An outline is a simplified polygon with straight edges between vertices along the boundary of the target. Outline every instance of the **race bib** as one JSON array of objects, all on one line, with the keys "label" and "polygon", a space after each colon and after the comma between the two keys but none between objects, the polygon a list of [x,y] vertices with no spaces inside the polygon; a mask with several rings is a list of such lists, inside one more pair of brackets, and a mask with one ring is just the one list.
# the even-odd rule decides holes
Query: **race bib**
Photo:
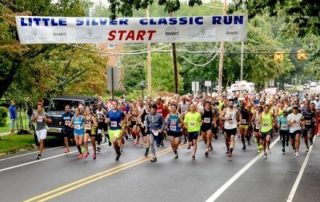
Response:
[{"label": "race bib", "polygon": [[71,125],[71,121],[70,120],[66,120],[65,123],[66,126],[70,126]]},{"label": "race bib", "polygon": [[311,120],[306,120],[305,123],[307,125],[311,125]]},{"label": "race bib", "polygon": [[37,122],[43,122],[43,117],[42,116],[38,116],[37,118]]},{"label": "race bib", "polygon": [[260,124],[256,124],[255,128],[256,126],[256,129],[260,129]]},{"label": "race bib", "polygon": [[130,120],[135,121],[137,120],[136,117],[131,117],[133,118]]},{"label": "race bib", "polygon": [[176,131],[177,129],[178,128],[174,125],[170,125],[170,131]]},{"label": "race bib", "polygon": [[111,127],[117,127],[118,126],[116,121],[111,121],[111,124],[110,122]]},{"label": "race bib", "polygon": [[232,124],[233,126],[234,122],[233,120],[229,120],[228,122],[231,126]]},{"label": "race bib", "polygon": [[152,130],[152,132],[154,136],[158,136],[159,135],[159,131],[157,130]]},{"label": "race bib", "polygon": [[77,124],[73,126],[75,127],[73,128],[77,129],[81,129],[81,126],[78,124]]},{"label": "race bib", "polygon": [[85,130],[91,130],[91,124],[85,124]]},{"label": "race bib", "polygon": [[288,126],[286,125],[282,125],[281,128],[283,130],[287,130],[288,128]]},{"label": "race bib", "polygon": [[241,124],[247,124],[247,120],[246,119],[242,119],[241,122]]},{"label": "race bib", "polygon": [[204,120],[204,123],[210,123],[211,119],[209,118],[204,118],[203,122]]}]

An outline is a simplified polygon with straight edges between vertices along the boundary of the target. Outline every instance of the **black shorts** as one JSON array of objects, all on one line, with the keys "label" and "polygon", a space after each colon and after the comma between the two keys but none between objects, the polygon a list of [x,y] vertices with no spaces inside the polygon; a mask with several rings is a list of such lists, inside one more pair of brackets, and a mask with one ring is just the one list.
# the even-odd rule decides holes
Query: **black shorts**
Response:
[{"label": "black shorts", "polygon": [[217,134],[218,132],[218,127],[212,127],[212,130],[213,134]]},{"label": "black shorts", "polygon": [[202,124],[201,128],[201,132],[207,132],[208,130],[212,130],[212,125],[210,124]]},{"label": "black shorts", "polygon": [[92,133],[92,130],[85,130],[85,134],[89,134],[90,137],[96,137],[96,132]]},{"label": "black shorts", "polygon": [[280,130],[279,132],[280,136],[285,137],[285,136],[289,136],[289,131],[287,130]]},{"label": "black shorts", "polygon": [[296,130],[298,131],[294,131],[293,133],[290,133],[290,137],[293,139],[295,139],[295,138],[298,133],[301,137],[301,130]]},{"label": "black shorts", "polygon": [[73,129],[69,128],[71,129],[63,129],[62,132],[64,138],[68,138],[73,137]]},{"label": "black shorts", "polygon": [[302,133],[303,137],[307,137],[309,133],[310,134],[313,135],[314,129],[315,128],[309,127],[311,128],[307,128],[303,129],[303,135]]},{"label": "black shorts", "polygon": [[168,136],[171,136],[177,138],[177,137],[181,137],[182,136],[182,132],[180,132],[168,131]]},{"label": "black shorts", "polygon": [[233,128],[235,129],[224,129],[224,131],[226,134],[229,139],[233,134],[235,136],[237,132],[237,128]]},{"label": "black shorts", "polygon": [[105,131],[109,130],[108,129],[108,125],[104,122],[98,122],[98,127],[97,128],[101,130],[103,129]]},{"label": "black shorts", "polygon": [[197,140],[198,138],[199,132],[188,132],[188,138],[189,142],[194,141],[192,140]]},{"label": "black shorts", "polygon": [[271,130],[267,132],[261,132],[261,138],[262,140],[266,140],[266,138],[269,134],[272,139],[273,137],[272,133],[273,135],[273,130]]},{"label": "black shorts", "polygon": [[259,132],[260,130],[261,129],[254,128],[254,132]]}]

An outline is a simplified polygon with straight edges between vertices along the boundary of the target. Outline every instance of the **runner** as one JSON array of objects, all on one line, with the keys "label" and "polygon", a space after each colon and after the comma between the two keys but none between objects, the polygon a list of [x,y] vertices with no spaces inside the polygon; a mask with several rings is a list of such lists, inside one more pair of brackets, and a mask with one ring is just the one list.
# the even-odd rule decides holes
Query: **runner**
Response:
[{"label": "runner", "polygon": [[284,110],[278,119],[278,125],[280,136],[282,143],[282,151],[284,155],[285,153],[285,147],[288,146],[289,142],[289,132],[288,119],[287,121],[288,112]]},{"label": "runner", "polygon": [[75,109],[75,114],[72,119],[71,122],[71,126],[74,130],[74,137],[77,149],[78,149],[79,153],[78,159],[82,159],[83,158],[82,151],[81,147],[83,143],[84,129],[84,119],[83,115],[80,114],[80,109],[78,108]]},{"label": "runner", "polygon": [[61,123],[62,127],[62,131],[64,138],[64,151],[65,153],[69,153],[70,152],[69,145],[69,140],[72,136],[73,134],[73,129],[71,127],[71,120],[73,116],[73,115],[70,111],[70,106],[68,105],[65,106],[65,111],[63,115],[62,114],[62,119],[63,121]]},{"label": "runner", "polygon": [[189,148],[193,145],[192,160],[195,160],[195,157],[197,149],[197,141],[198,137],[201,127],[201,122],[202,122],[201,118],[201,114],[198,112],[195,104],[191,104],[190,109],[190,111],[186,114],[184,119],[184,123],[186,126],[188,134],[189,144]]},{"label": "runner", "polygon": [[167,127],[168,134],[172,149],[175,155],[175,159],[178,159],[178,148],[181,140],[182,132],[183,121],[181,115],[178,113],[177,108],[178,108],[177,104],[173,103],[171,105],[171,112],[167,117],[166,119]]},{"label": "runner", "polygon": [[257,153],[260,153],[263,147],[261,143],[261,134],[260,130],[261,126],[261,119],[263,111],[263,106],[258,106],[258,109],[254,111],[252,119],[253,126],[254,130],[254,135],[256,139],[257,145]]},{"label": "runner", "polygon": [[261,134],[261,138],[263,147],[264,154],[264,158],[267,159],[267,153],[271,154],[270,148],[270,144],[271,140],[273,137],[273,130],[274,120],[274,116],[270,109],[270,105],[269,104],[265,104],[267,105],[264,105],[264,110],[261,117],[261,126],[260,130]]},{"label": "runner", "polygon": [[86,152],[86,153],[83,158],[87,158],[89,156],[88,145],[88,139],[90,138],[93,149],[93,158],[95,161],[96,157],[96,133],[98,124],[97,121],[96,117],[92,114],[89,107],[86,107],[85,110],[84,114],[85,118],[85,123],[84,127],[85,131],[84,140],[84,145]]},{"label": "runner", "polygon": [[134,144],[139,144],[140,132],[140,128],[138,127],[139,117],[139,112],[137,107],[135,106],[133,106],[130,111],[128,115],[129,132],[130,136],[134,139]]},{"label": "runner", "polygon": [[226,142],[227,152],[226,152],[228,156],[229,160],[231,160],[234,147],[235,147],[235,136],[237,132],[237,119],[238,121],[240,115],[239,114],[238,110],[234,107],[234,101],[233,99],[229,99],[228,107],[223,109],[220,116],[220,120],[223,120],[224,122],[225,142]]},{"label": "runner", "polygon": [[293,108],[293,112],[290,114],[288,116],[287,121],[288,119],[288,124],[290,128],[289,133],[290,131],[291,140],[293,149],[295,152],[296,157],[299,157],[300,138],[301,132],[301,122],[303,121],[303,117],[302,114],[297,110],[299,110],[297,105],[294,105]]},{"label": "runner", "polygon": [[150,105],[150,112],[146,117],[145,123],[146,125],[146,132],[148,135],[148,146],[146,149],[145,155],[147,158],[149,150],[150,146],[151,147],[151,151],[153,156],[151,160],[151,162],[155,162],[157,161],[155,145],[155,141],[161,139],[161,133],[163,132],[164,126],[164,122],[161,114],[156,112],[157,108],[157,105],[154,103]]},{"label": "runner", "polygon": [[215,121],[214,116],[212,109],[211,103],[208,101],[206,101],[204,105],[204,111],[201,116],[202,120],[201,129],[201,134],[205,144],[206,144],[206,148],[205,155],[207,158],[209,155],[209,151],[213,150],[211,142],[212,141],[213,133],[212,131],[215,123],[216,123],[216,119]]},{"label": "runner", "polygon": [[31,119],[35,124],[35,127],[37,139],[40,145],[39,146],[39,153],[37,157],[38,161],[40,159],[42,154],[44,150],[44,142],[46,138],[47,134],[46,124],[49,123],[51,123],[51,119],[48,116],[43,110],[43,105],[40,103],[38,103],[37,106],[37,112],[34,113]]},{"label": "runner", "polygon": [[[248,140],[248,130],[250,122],[249,123],[250,117],[250,113],[246,106],[246,102],[242,102],[240,112],[240,125],[239,129],[241,137],[241,141],[243,145],[243,146],[242,150],[246,150],[246,145],[245,141],[246,137]],[[248,141],[249,146],[250,145],[250,141]]]},{"label": "runner", "polygon": [[106,116],[107,112],[106,109],[103,108],[101,104],[97,106],[99,107],[98,108],[95,113],[96,113],[97,121],[98,121],[98,125],[96,139],[98,144],[97,149],[98,153],[99,152],[101,151],[100,144],[101,146],[102,137],[102,133],[104,133],[105,137],[107,137],[109,145],[110,146],[112,145],[108,132],[108,126],[106,122]]},{"label": "runner", "polygon": [[112,103],[111,111],[108,112],[107,116],[109,123],[110,131],[109,129],[109,133],[110,139],[108,140],[113,142],[114,149],[116,153],[116,161],[119,161],[121,154],[121,150],[123,143],[122,138],[123,134],[123,130],[121,126],[125,123],[124,122],[125,115],[118,107],[118,102],[114,100]]},{"label": "runner", "polygon": [[306,105],[304,110],[302,113],[304,119],[303,130],[303,135],[305,143],[307,150],[306,152],[310,151],[309,150],[309,140],[311,146],[313,143],[313,139],[314,135],[315,125],[316,115],[314,111],[312,111],[310,101],[306,101]]}]

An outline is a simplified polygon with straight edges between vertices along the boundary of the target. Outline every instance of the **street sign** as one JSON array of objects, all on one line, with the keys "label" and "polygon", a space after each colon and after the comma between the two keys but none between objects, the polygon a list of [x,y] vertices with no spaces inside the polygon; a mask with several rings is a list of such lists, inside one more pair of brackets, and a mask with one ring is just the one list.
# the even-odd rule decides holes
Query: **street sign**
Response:
[{"label": "street sign", "polygon": [[197,81],[193,81],[192,84],[192,90],[195,95],[199,90],[199,82]]},{"label": "street sign", "polygon": [[205,81],[205,86],[207,87],[211,87],[212,84],[211,81]]}]

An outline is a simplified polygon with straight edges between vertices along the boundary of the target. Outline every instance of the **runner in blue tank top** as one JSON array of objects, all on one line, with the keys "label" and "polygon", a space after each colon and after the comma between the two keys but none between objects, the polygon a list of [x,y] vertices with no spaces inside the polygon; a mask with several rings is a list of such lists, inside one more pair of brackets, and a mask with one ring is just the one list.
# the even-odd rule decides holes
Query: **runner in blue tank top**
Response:
[{"label": "runner in blue tank top", "polygon": [[175,159],[178,159],[178,153],[177,151],[181,140],[182,132],[182,125],[183,121],[182,121],[181,117],[177,111],[177,104],[173,103],[171,105],[171,113],[167,116],[166,120],[167,126],[167,130],[168,134],[171,144],[172,149],[175,154]]}]

